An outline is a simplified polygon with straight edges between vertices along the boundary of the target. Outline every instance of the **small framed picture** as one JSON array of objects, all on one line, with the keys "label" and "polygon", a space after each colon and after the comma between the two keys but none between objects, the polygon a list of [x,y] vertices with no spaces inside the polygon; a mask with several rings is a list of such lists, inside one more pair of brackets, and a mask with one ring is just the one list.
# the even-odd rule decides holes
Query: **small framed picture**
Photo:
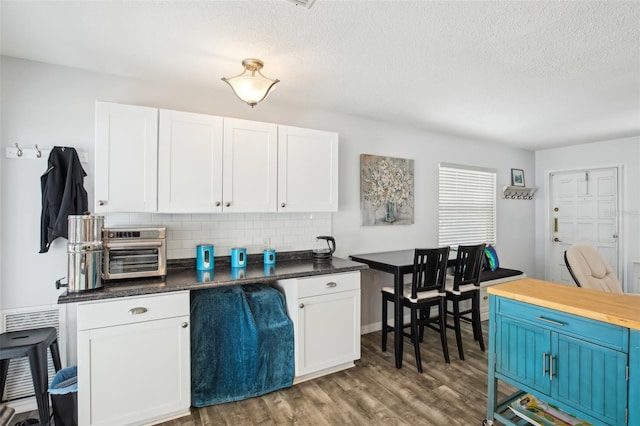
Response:
[{"label": "small framed picture", "polygon": [[516,186],[525,187],[524,172],[522,169],[516,169],[512,168],[511,171],[511,184],[512,186]]}]

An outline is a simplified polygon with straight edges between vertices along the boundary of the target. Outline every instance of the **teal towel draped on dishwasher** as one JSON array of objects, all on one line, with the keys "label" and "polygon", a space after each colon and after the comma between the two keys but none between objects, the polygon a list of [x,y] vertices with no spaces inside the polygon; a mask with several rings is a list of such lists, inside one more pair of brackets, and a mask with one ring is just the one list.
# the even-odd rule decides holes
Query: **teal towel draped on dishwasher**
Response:
[{"label": "teal towel draped on dishwasher", "polygon": [[249,284],[245,285],[191,291],[191,392],[192,406],[199,407],[249,398],[292,386],[294,374],[294,358],[293,325],[287,315],[284,295],[267,285]]}]

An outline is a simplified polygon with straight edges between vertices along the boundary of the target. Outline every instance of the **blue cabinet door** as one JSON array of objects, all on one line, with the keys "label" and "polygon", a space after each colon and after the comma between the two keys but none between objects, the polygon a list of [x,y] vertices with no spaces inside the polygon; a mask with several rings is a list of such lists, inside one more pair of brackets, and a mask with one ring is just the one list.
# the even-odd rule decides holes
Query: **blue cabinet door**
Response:
[{"label": "blue cabinet door", "polygon": [[546,329],[498,315],[499,319],[496,322],[496,361],[495,372],[546,394],[550,393],[551,382],[549,378],[549,359],[548,355],[551,351],[551,332]]},{"label": "blue cabinet door", "polygon": [[627,354],[561,334],[553,333],[552,353],[555,354],[552,371],[553,376],[551,396],[559,401],[589,414],[607,423],[619,425],[625,424],[625,412],[627,400],[627,383],[626,376]]}]

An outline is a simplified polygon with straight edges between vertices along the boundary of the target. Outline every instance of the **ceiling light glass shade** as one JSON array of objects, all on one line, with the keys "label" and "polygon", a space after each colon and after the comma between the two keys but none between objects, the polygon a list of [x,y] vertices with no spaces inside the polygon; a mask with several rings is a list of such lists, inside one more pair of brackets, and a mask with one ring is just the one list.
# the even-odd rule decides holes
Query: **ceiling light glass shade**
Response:
[{"label": "ceiling light glass shade", "polygon": [[241,74],[230,78],[223,77],[222,80],[229,84],[238,98],[253,107],[259,102],[266,98],[272,88],[280,80],[276,79],[270,79],[264,76],[260,71],[264,64],[258,59],[249,58],[243,60],[242,65],[246,68]]}]

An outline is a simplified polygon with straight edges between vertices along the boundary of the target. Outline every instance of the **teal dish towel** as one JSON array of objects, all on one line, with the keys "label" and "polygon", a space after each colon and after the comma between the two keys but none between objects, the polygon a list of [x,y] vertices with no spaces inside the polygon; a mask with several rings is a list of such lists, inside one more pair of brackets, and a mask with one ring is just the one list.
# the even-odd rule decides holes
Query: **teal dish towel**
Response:
[{"label": "teal dish towel", "polygon": [[265,285],[253,284],[191,291],[191,392],[192,406],[200,407],[250,398],[292,386],[294,374],[294,358],[293,325],[287,315],[284,296],[277,290]]}]

